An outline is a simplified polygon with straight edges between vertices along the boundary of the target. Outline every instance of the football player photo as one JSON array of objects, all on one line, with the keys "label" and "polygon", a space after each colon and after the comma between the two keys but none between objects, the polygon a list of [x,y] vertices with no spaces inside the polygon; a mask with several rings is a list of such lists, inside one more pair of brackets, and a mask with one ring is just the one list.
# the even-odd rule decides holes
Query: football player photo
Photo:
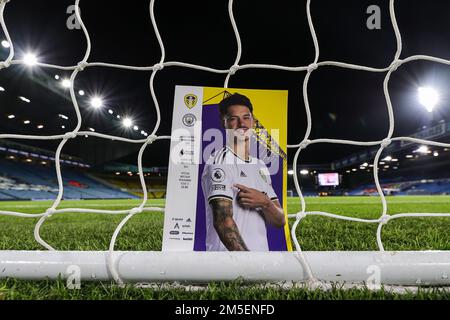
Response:
[{"label": "football player photo", "polygon": [[283,228],[286,222],[285,216],[277,195],[272,186],[269,170],[263,161],[250,155],[250,140],[252,136],[254,126],[253,107],[249,98],[236,92],[223,99],[218,106],[222,125],[226,132],[227,144],[210,157],[205,166],[202,176],[202,187],[206,203],[206,251],[269,251],[266,223],[278,228]]}]

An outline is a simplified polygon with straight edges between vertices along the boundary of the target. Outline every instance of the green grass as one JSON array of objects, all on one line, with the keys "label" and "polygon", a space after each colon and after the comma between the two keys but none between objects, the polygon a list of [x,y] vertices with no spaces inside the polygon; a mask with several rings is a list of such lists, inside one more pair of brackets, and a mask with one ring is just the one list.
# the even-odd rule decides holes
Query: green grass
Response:
[{"label": "green grass", "polygon": [[[68,290],[63,281],[42,281],[36,282],[8,279],[0,281],[0,300],[5,299],[449,299],[448,293],[429,291],[400,295],[386,291],[374,292],[362,289],[321,291],[310,291],[300,288],[285,290],[276,287],[244,286],[240,282],[211,284],[204,290],[193,292],[186,291],[182,288],[147,289],[131,287],[119,288],[113,285],[97,283],[83,283],[81,290]],[[41,237],[58,250],[107,250],[112,233],[124,215],[117,216],[96,214],[69,213],[53,216],[47,220],[41,230]],[[304,250],[377,250],[375,233],[377,225],[345,221],[309,215],[299,226],[297,235]],[[447,233],[450,228],[450,217],[446,218],[404,218],[391,221],[384,227],[382,237],[386,250],[450,250],[450,238]],[[163,213],[142,213],[133,217],[122,230],[116,245],[116,250],[161,250]],[[321,211],[363,218],[379,218],[381,211],[380,199],[373,197],[329,197],[327,198],[307,198],[307,211]],[[33,228],[38,219],[0,216],[0,250],[39,250],[43,249],[33,238]],[[450,196],[388,197],[389,214],[409,212],[433,212],[450,213]],[[122,210],[132,208],[140,203],[135,200],[104,200],[100,201],[64,201],[59,208],[70,207]],[[42,213],[52,202],[0,202],[0,210],[18,211],[28,213]],[[288,202],[288,213],[296,213],[300,207],[298,198],[290,198]],[[150,200],[148,206],[164,206],[164,200]]]}]

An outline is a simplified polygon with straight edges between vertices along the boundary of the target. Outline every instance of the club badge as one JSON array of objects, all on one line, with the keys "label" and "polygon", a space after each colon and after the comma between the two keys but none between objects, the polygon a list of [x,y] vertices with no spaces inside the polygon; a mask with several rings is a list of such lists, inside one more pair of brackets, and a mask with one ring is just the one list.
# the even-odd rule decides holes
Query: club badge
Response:
[{"label": "club badge", "polygon": [[197,102],[198,99],[196,95],[192,94],[186,94],[184,98],[184,102],[187,108],[191,109],[196,106]]}]

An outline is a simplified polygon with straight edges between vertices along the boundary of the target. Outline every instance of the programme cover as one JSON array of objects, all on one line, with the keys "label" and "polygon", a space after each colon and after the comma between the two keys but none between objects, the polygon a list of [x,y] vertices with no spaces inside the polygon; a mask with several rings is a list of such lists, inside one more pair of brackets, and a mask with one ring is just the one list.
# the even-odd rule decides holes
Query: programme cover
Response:
[{"label": "programme cover", "polygon": [[228,250],[275,251],[291,250],[290,234],[287,222],[287,91],[177,86],[175,92],[174,107],[163,238],[163,251],[224,251]]}]

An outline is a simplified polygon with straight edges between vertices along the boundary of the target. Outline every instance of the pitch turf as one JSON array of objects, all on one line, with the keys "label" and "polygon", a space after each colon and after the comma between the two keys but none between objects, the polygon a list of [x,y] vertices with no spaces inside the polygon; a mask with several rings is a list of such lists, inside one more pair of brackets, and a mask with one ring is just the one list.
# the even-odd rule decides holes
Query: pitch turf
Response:
[{"label": "pitch turf", "polygon": [[[309,291],[302,289],[285,290],[272,287],[247,287],[238,282],[226,284],[212,284],[204,290],[196,292],[187,292],[183,288],[149,289],[129,287],[121,289],[109,284],[84,283],[81,290],[68,290],[62,282],[43,281],[37,282],[10,280],[0,280],[0,299],[253,299],[384,299],[449,298],[449,294],[435,291],[401,295],[384,291],[353,290]],[[46,221],[41,230],[42,238],[59,250],[107,250],[110,238],[115,228],[124,216],[114,216],[110,215],[69,213],[53,216]],[[375,235],[377,224],[356,223],[315,216],[310,216],[303,220],[298,229],[298,237],[304,250],[377,250]],[[450,217],[446,218],[406,218],[390,221],[383,229],[382,239],[386,250],[450,250],[450,239],[447,234],[450,229]],[[116,245],[116,250],[161,250],[163,213],[141,213],[132,218],[122,230]],[[327,198],[307,198],[307,211],[321,211],[363,218],[378,218],[381,212],[381,203],[377,197],[329,197]],[[33,228],[38,219],[0,216],[0,250],[39,250],[43,249],[33,238]],[[409,197],[388,197],[388,214],[411,212],[433,212],[450,213],[450,196],[411,196]],[[68,208],[73,207],[117,210],[131,208],[140,204],[135,200],[96,200],[94,201],[64,201],[59,208]],[[28,213],[40,213],[50,206],[51,202],[24,201],[26,202],[0,202],[0,210],[17,211]],[[298,198],[289,198],[288,203],[288,213],[296,213],[300,208]],[[164,200],[150,200],[148,206],[164,206]]]}]

